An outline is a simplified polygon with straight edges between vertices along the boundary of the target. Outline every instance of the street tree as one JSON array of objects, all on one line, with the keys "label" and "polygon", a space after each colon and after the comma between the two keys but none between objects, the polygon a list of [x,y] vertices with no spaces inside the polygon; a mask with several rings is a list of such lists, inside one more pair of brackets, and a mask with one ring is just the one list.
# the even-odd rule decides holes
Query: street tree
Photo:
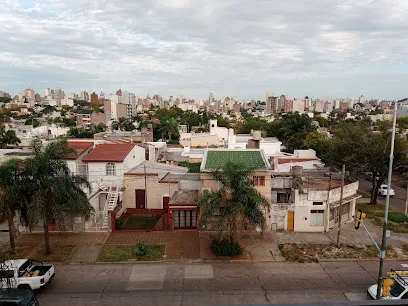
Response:
[{"label": "street tree", "polygon": [[[344,164],[356,177],[364,172],[370,172],[372,175],[372,183],[371,204],[376,204],[379,187],[383,184],[387,176],[392,134],[390,124],[385,122],[378,125],[378,131],[372,131],[369,125],[361,122],[354,122],[350,123],[344,123],[334,130],[334,135],[331,141],[327,158],[327,162],[336,165]],[[393,167],[396,168],[407,163],[408,144],[398,133],[395,138],[394,160]]]},{"label": "street tree", "polygon": [[226,229],[229,229],[229,236],[231,243],[238,243],[239,237],[243,224],[247,224],[250,226],[258,226],[263,229],[265,228],[265,218],[263,210],[269,206],[268,200],[255,189],[253,182],[250,177],[252,170],[244,165],[228,162],[225,166],[217,170],[212,173],[213,179],[219,183],[219,190],[207,191],[199,198],[198,205],[201,211],[201,221],[204,223],[219,212],[217,224],[218,241]]},{"label": "street tree", "polygon": [[45,146],[38,140],[34,140],[31,145],[31,148],[34,153],[33,157],[25,160],[25,169],[27,174],[31,179],[29,183],[29,187],[31,191],[31,200],[27,208],[27,216],[28,222],[31,227],[42,221],[44,230],[45,248],[46,255],[50,254],[49,232],[48,227],[51,220],[55,221],[59,228],[64,229],[64,222],[67,212],[73,216],[83,216],[87,221],[93,209],[89,202],[84,189],[90,190],[90,185],[86,178],[82,176],[72,174],[67,165],[66,158],[72,151],[67,145],[66,140],[62,140],[51,142]]}]

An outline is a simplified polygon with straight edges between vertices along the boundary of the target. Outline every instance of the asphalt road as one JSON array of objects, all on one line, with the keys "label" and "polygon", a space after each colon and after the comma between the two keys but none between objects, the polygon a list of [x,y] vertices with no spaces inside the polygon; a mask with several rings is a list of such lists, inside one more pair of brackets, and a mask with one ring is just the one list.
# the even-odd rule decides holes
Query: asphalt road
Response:
[{"label": "asphalt road", "polygon": [[[305,302],[361,300],[366,299],[366,289],[377,281],[378,261],[370,262],[326,262],[309,264],[301,263],[231,263],[222,261],[209,263],[187,263],[183,262],[134,264],[56,265],[56,276],[48,286],[37,294],[41,305],[198,305],[259,304]],[[401,262],[385,262],[386,271],[392,268],[402,270]]]},{"label": "asphalt road", "polygon": [[[405,211],[405,204],[406,200],[407,190],[399,186],[398,182],[395,180],[393,180],[392,188],[395,190],[395,196],[391,197],[390,200],[390,205],[393,210],[403,212]],[[360,190],[366,193],[371,194],[371,186],[372,186],[371,182],[367,181],[366,179],[362,178],[359,182],[359,190]],[[385,204],[385,197],[379,196],[378,197],[378,201],[384,202]]]}]

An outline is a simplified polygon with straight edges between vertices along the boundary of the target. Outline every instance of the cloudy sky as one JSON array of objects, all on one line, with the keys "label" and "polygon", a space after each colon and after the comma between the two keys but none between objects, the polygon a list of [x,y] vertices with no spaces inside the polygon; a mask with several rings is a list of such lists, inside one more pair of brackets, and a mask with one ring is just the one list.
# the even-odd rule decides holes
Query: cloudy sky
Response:
[{"label": "cloudy sky", "polygon": [[15,94],[28,86],[42,92],[43,88],[61,87],[68,93],[83,90],[110,93],[120,88],[131,91],[140,96],[157,93],[164,96],[182,94],[187,97],[204,98],[212,91],[216,97],[236,95],[239,99],[264,99],[266,91],[297,97],[355,97],[402,98],[408,96],[408,0],[241,0],[67,0],[0,0],[0,88]]}]

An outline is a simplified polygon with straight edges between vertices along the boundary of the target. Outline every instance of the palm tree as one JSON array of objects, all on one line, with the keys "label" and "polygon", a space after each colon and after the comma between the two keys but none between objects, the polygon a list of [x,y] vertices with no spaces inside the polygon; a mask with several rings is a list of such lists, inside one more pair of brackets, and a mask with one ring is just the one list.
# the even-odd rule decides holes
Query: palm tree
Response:
[{"label": "palm tree", "polygon": [[15,212],[16,210],[20,210],[24,208],[28,201],[28,197],[29,193],[27,189],[28,184],[25,184],[25,178],[22,167],[22,161],[18,159],[11,159],[0,165],[0,220],[3,221],[7,220],[8,224],[10,239],[10,252],[15,253],[15,244],[16,230],[14,222]]},{"label": "palm tree", "polygon": [[66,217],[65,211],[69,211],[75,216],[84,216],[87,221],[93,209],[88,201],[87,196],[82,187],[90,189],[90,185],[86,178],[71,173],[65,160],[68,155],[72,151],[67,145],[66,140],[60,140],[52,142],[45,146],[38,140],[33,140],[31,147],[34,153],[34,157],[26,160],[25,165],[27,173],[31,177],[30,187],[32,191],[32,198],[30,203],[27,208],[27,213],[28,223],[32,226],[36,224],[42,219],[43,223],[46,255],[50,254],[49,234],[48,229],[49,221],[53,219],[59,225],[61,229],[64,229],[64,220]]},{"label": "palm tree", "polygon": [[131,121],[126,118],[122,117],[112,122],[112,129],[114,130],[123,129],[127,131],[131,131],[135,129],[135,127]]},{"label": "palm tree", "polygon": [[207,219],[215,215],[219,211],[219,216],[217,222],[218,239],[220,239],[225,229],[229,228],[229,235],[231,243],[237,243],[239,238],[241,227],[244,223],[254,226],[258,226],[264,229],[266,221],[262,209],[269,206],[268,200],[254,188],[253,182],[250,178],[250,174],[254,170],[239,164],[228,162],[224,167],[212,173],[214,180],[218,182],[220,187],[219,190],[206,192],[199,198],[198,205],[200,211],[201,221],[205,223]]}]

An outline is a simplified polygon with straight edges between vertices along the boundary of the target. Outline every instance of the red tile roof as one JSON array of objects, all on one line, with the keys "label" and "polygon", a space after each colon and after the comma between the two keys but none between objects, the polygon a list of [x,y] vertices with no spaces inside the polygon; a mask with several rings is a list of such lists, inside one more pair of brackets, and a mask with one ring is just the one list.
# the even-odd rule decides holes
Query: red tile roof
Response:
[{"label": "red tile roof", "polygon": [[93,146],[93,142],[72,142],[68,141],[68,147],[76,151],[75,152],[68,155],[67,159],[70,160],[74,160],[76,159],[83,153],[88,149]]},{"label": "red tile roof", "polygon": [[95,148],[90,151],[82,160],[85,162],[123,162],[127,156],[132,150],[135,146],[135,144],[100,144]]}]

